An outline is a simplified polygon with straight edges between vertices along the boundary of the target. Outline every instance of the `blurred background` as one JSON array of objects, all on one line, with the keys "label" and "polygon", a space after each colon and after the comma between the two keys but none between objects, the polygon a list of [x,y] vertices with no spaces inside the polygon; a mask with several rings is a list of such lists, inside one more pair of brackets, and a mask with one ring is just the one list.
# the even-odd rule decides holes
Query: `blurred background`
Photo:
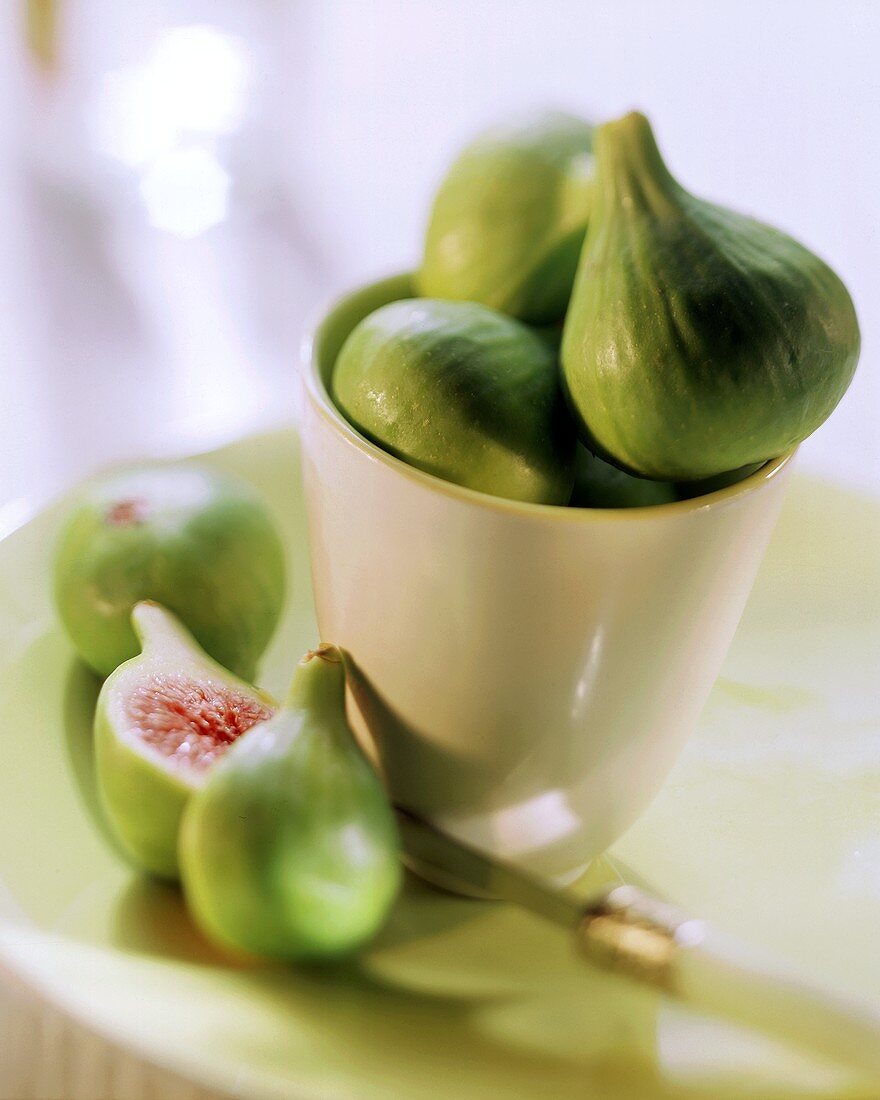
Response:
[{"label": "blurred background", "polygon": [[95,467],[120,458],[203,449],[295,416],[297,345],[315,309],[350,283],[416,264],[432,189],[461,143],[486,124],[533,104],[565,107],[600,121],[637,105],[651,116],[673,171],[694,191],[788,229],[831,262],[848,283],[860,314],[864,339],[861,367],[836,415],[802,448],[803,466],[880,492],[880,380],[877,369],[880,314],[880,5],[871,0],[722,2],[625,0],[128,0],[5,0],[0,5],[0,404],[0,530],[10,529],[42,502]]}]

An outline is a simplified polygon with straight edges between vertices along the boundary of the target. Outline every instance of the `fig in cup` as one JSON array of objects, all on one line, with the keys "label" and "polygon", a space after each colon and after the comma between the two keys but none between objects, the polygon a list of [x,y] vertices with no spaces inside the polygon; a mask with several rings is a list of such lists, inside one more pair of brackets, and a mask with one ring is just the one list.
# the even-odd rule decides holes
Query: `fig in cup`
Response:
[{"label": "fig in cup", "polygon": [[574,428],[562,398],[552,341],[518,321],[475,303],[409,299],[385,305],[361,321],[347,338],[336,361],[331,382],[333,400],[353,426],[385,450],[413,466],[451,482],[500,497],[540,503],[567,504],[573,483]]},{"label": "fig in cup", "polygon": [[178,873],[177,848],[181,815],[190,796],[202,785],[211,766],[241,734],[276,712],[276,704],[269,696],[237,678],[208,656],[173,615],[156,603],[140,602],[132,613],[133,628],[143,652],[119,666],[101,686],[94,722],[95,750],[98,787],[108,821],[122,848],[138,866],[161,877],[176,878]]},{"label": "fig in cup", "polygon": [[712,493],[737,484],[761,468],[764,463],[752,463],[738,469],[722,473],[710,478],[695,481],[681,482],[676,485],[678,499],[690,499]]},{"label": "fig in cup", "polygon": [[436,195],[427,232],[423,261],[417,278],[418,288],[425,296],[478,302],[530,323],[541,324],[561,319],[566,309],[591,208],[593,183],[592,125],[563,112],[545,112],[509,125],[492,128],[467,146],[449,170]]},{"label": "fig in cup", "polygon": [[245,483],[199,466],[149,464],[100,479],[89,487],[69,516],[60,538],[54,569],[54,597],[63,624],[81,659],[103,677],[140,650],[131,619],[132,608],[139,600],[154,599],[177,614],[203,648],[222,665],[248,681],[254,679],[257,662],[272,637],[284,604],[285,562],[283,545],[263,503]]},{"label": "fig in cup", "polygon": [[564,385],[584,443],[595,453],[634,474],[668,481],[696,481],[778,457],[804,439],[828,417],[847,389],[856,366],[861,341],[854,306],[843,283],[825,263],[786,234],[737,213],[695,198],[672,177],[662,160],[647,118],[634,112],[595,131],[596,188],[589,226],[565,323],[562,350]]},{"label": "fig in cup", "polygon": [[575,468],[575,482],[570,503],[572,507],[591,508],[620,508],[641,507],[667,503],[680,499],[676,486],[669,483],[636,477],[625,472],[595,456],[582,446],[578,444]]},{"label": "fig in cup", "polygon": [[356,743],[345,716],[345,674],[340,650],[326,645],[305,656],[297,668],[287,705],[271,719],[255,727],[230,749],[186,807],[180,841],[182,879],[189,910],[206,935],[223,948],[289,960],[327,960],[350,954],[368,941],[381,926],[397,894],[401,879],[396,823],[381,782]]}]

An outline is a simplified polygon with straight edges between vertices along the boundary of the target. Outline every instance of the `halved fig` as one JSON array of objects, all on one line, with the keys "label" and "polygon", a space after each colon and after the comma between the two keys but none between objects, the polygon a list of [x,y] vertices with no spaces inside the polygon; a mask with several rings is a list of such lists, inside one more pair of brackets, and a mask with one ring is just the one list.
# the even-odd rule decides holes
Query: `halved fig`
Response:
[{"label": "halved fig", "polygon": [[140,867],[163,877],[178,878],[177,840],[181,816],[190,795],[202,785],[212,765],[247,729],[273,716],[278,706],[268,695],[235,676],[207,655],[173,615],[157,603],[147,601],[136,604],[130,617],[143,651],[113,671],[101,689],[95,715],[95,745],[98,785],[109,822],[123,849]]}]

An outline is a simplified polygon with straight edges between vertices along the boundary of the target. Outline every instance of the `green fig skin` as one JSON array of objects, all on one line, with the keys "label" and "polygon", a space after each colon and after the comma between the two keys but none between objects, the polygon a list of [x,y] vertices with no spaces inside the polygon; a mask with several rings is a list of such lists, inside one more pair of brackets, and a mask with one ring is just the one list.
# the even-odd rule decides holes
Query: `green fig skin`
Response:
[{"label": "green fig skin", "polygon": [[72,512],[60,537],[54,567],[54,595],[60,618],[81,659],[103,677],[140,651],[130,619],[132,608],[140,600],[153,599],[176,613],[200,643],[220,664],[247,680],[254,679],[258,660],[271,639],[283,609],[285,586],[285,553],[279,536],[261,500],[244,483],[197,466],[152,464],[108,476],[91,485]]},{"label": "green fig skin", "polygon": [[644,507],[673,502],[679,499],[677,487],[669,483],[634,477],[594,456],[586,448],[578,445],[575,470],[575,483],[569,506],[584,508],[621,508]]},{"label": "green fig skin", "polygon": [[597,129],[595,144],[597,176],[593,210],[564,329],[562,359],[564,385],[583,442],[595,453],[631,473],[662,480],[691,482],[779,457],[807,437],[828,417],[846,391],[858,360],[860,337],[855,310],[844,284],[825,263],[785,234],[752,219],[694,198],[673,179],[663,163],[647,119],[635,113]]},{"label": "green fig skin", "polygon": [[426,237],[424,257],[416,282],[420,293],[427,297],[478,302],[527,322],[541,325],[560,319],[565,313],[591,208],[593,184],[592,125],[562,112],[547,112],[508,126],[493,128],[468,145],[453,165],[436,194]]},{"label": "green fig skin", "polygon": [[204,781],[206,772],[182,766],[141,741],[131,721],[129,705],[136,692],[175,677],[247,700],[266,717],[278,708],[272,697],[237,678],[205,654],[177,619],[158,604],[142,601],[131,613],[135,631],[144,652],[121,665],[103,684],[97,702],[94,724],[95,759],[98,791],[108,823],[121,848],[137,867],[162,878],[175,879],[180,877],[177,854],[180,823],[186,803]]},{"label": "green fig skin", "polygon": [[352,425],[373,442],[412,466],[459,485],[508,499],[549,504],[567,504],[572,487],[575,434],[559,386],[557,361],[551,339],[510,318],[475,303],[407,299],[381,307],[358,324],[346,340],[336,362],[331,383],[333,400]]},{"label": "green fig skin", "polygon": [[287,706],[272,719],[256,727],[233,746],[186,808],[180,840],[182,879],[190,914],[208,938],[224,949],[284,960],[332,960],[349,955],[370,940],[384,921],[401,885],[399,846],[395,819],[380,781],[353,738],[344,711],[345,676],[340,650],[326,645],[303,660],[298,667]]},{"label": "green fig skin", "polygon": [[691,499],[712,493],[739,483],[761,468],[764,463],[754,463],[736,470],[726,472],[711,478],[696,481],[677,483],[676,488],[678,499]]}]

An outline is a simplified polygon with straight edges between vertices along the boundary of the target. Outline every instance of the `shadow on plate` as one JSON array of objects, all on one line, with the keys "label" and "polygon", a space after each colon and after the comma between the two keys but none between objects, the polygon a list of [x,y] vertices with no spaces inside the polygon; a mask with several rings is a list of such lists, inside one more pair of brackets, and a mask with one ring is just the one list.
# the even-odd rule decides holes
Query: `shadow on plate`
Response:
[{"label": "shadow on plate", "polygon": [[[188,913],[182,891],[176,884],[142,875],[134,875],[118,901],[114,915],[113,940],[116,945],[127,951],[206,965],[247,969],[257,972],[269,970],[287,972],[282,964],[235,958],[214,948],[196,927]],[[405,887],[385,927],[374,942],[370,953],[391,951],[447,932],[477,917],[482,909],[493,907],[494,903],[474,902],[437,891],[407,873]],[[322,974],[340,973],[347,964],[315,971]]]},{"label": "shadow on plate", "polygon": [[[528,915],[499,903],[475,901],[444,894],[408,875],[406,887],[389,923],[362,959],[331,966],[287,966],[232,959],[211,947],[192,924],[178,888],[144,877],[133,878],[116,907],[113,940],[127,951],[226,971],[223,987],[236,1004],[255,1006],[278,1021],[279,1033],[290,1026],[318,1050],[326,1044],[328,1057],[338,1058],[340,1038],[344,1039],[347,1071],[372,1076],[401,1060],[415,1061],[455,1079],[460,1059],[466,1059],[484,1080],[546,1079],[552,1095],[657,1096],[681,1095],[658,1088],[655,997],[585,968],[572,953],[569,938]],[[287,1056],[284,1043],[254,1049],[265,1037],[243,1036],[230,1019],[230,1033],[218,1038],[249,1064],[276,1064]],[[399,1094],[389,1080],[389,1094]]]},{"label": "shadow on plate", "polygon": [[112,938],[115,945],[127,951],[193,964],[235,968],[241,964],[217,950],[205,939],[193,923],[187,911],[180,888],[175,884],[146,876],[134,874],[129,884],[118,899],[113,917]]},{"label": "shadow on plate", "polygon": [[98,794],[96,781],[93,736],[93,725],[96,704],[102,682],[95,673],[79,661],[72,661],[65,684],[63,707],[64,740],[71,772],[81,800],[93,824],[107,844],[125,859],[106,821]]}]

